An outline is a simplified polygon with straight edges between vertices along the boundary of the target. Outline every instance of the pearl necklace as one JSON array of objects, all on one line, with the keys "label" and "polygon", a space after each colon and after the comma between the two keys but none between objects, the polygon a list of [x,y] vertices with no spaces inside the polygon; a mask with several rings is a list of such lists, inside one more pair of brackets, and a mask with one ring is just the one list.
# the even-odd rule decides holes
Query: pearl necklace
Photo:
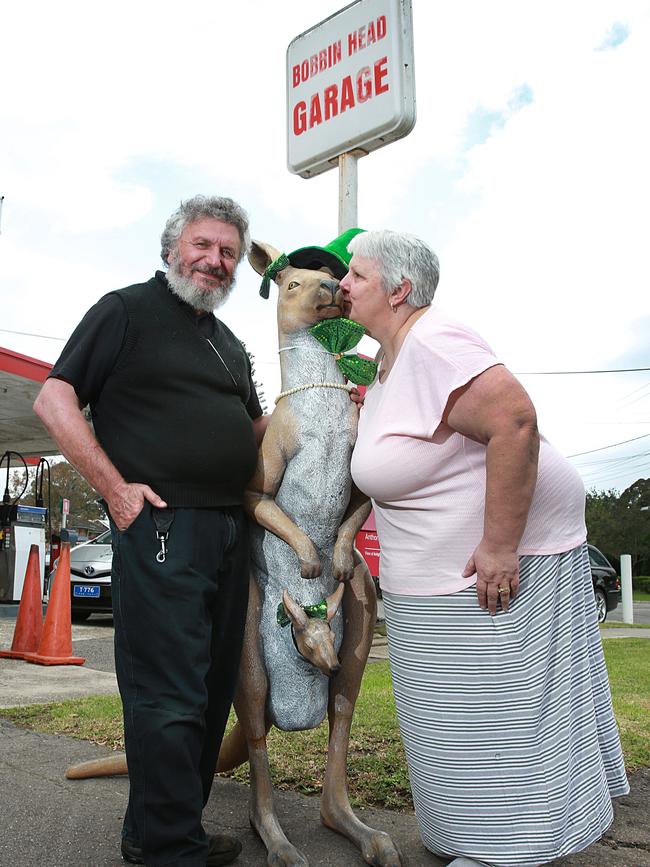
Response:
[{"label": "pearl necklace", "polygon": [[341,389],[350,392],[351,390],[351,386],[346,384],[327,382],[323,382],[319,383],[310,383],[294,387],[284,391],[275,398],[275,405],[284,397],[312,388],[328,388]]}]

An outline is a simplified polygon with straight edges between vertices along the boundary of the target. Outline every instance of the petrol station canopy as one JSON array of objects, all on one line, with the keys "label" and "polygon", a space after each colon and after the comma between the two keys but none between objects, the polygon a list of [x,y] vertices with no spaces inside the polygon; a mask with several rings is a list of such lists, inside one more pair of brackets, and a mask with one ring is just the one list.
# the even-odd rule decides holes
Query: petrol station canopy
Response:
[{"label": "petrol station canopy", "polygon": [[[51,369],[51,364],[0,347],[0,456],[7,451],[17,452],[24,457],[44,456],[60,454],[60,450],[33,411],[32,406],[42,384],[46,379]],[[14,459],[11,465],[22,465]]]}]

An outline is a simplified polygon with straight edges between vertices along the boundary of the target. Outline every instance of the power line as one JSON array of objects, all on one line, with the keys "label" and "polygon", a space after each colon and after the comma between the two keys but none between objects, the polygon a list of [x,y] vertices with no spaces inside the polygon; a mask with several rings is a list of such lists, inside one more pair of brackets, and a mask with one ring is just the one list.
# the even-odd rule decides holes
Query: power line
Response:
[{"label": "power line", "polygon": [[603,374],[620,373],[635,372],[650,371],[650,367],[641,367],[637,368],[615,369],[582,370],[564,371],[519,371],[513,372],[517,375],[570,375],[593,374]]},{"label": "power line", "polygon": [[629,393],[622,398],[621,401],[625,401],[634,395],[638,392],[650,387],[650,382],[647,382],[639,386]]},{"label": "power line", "polygon": [[591,484],[600,483],[613,479],[619,480],[624,477],[637,476],[645,476],[648,468],[647,462],[628,466],[624,468],[612,468],[606,469],[600,472],[580,473],[585,483]]},{"label": "power line", "polygon": [[3,328],[0,328],[1,332],[23,336],[26,336],[38,338],[55,340],[65,342],[67,338],[58,337],[49,335],[38,334],[25,332]]},{"label": "power line", "polygon": [[580,473],[585,485],[596,486],[612,481],[617,481],[620,485],[622,477],[629,479],[628,485],[631,484],[635,477],[645,477],[648,469],[648,462],[637,465],[631,465],[624,468],[611,468],[603,470],[601,473]]},{"label": "power line", "polygon": [[[647,383],[643,386],[642,386],[631,393],[618,404],[621,409],[626,408],[640,401],[650,397],[650,391],[641,394],[637,394],[640,391],[650,388],[650,383]],[[631,397],[636,393],[636,397]]]},{"label": "power line", "polygon": [[599,472],[595,469],[591,470],[587,468],[591,467],[599,467],[605,464],[610,464],[608,465],[624,463],[644,457],[650,456],[650,452],[645,452],[641,453],[635,453],[635,454],[622,457],[610,458],[602,458],[590,461],[580,466],[581,471],[588,473],[591,472]]},{"label": "power line", "polygon": [[611,421],[586,421],[580,420],[579,424],[586,425],[599,425],[603,426],[624,425],[628,426],[635,425],[646,425],[650,424],[650,420],[646,419],[647,420],[627,420],[619,421],[621,420]]},{"label": "power line", "polygon": [[607,446],[578,453],[567,456],[568,458],[572,458],[604,450],[635,441],[648,437],[650,434],[646,434],[640,436],[616,443]]}]

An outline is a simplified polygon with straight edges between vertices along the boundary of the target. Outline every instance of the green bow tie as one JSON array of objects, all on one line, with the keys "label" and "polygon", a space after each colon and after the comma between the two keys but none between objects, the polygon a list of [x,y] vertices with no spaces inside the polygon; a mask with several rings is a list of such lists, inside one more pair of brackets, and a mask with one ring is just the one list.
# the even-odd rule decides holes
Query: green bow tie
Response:
[{"label": "green bow tie", "polygon": [[371,384],[375,379],[378,366],[376,362],[361,357],[356,353],[350,355],[346,354],[357,345],[365,333],[365,329],[358,323],[346,318],[341,317],[333,319],[324,320],[309,328],[309,332],[316,338],[327,351],[334,355],[339,368],[348,379],[357,384],[366,386]]},{"label": "green bow tie", "polygon": [[[302,606],[308,618],[314,618],[323,620],[327,620],[327,601],[324,599],[318,603],[311,605]],[[276,618],[279,625],[283,628],[291,622],[286,612],[284,603],[280,602],[277,608]]]}]

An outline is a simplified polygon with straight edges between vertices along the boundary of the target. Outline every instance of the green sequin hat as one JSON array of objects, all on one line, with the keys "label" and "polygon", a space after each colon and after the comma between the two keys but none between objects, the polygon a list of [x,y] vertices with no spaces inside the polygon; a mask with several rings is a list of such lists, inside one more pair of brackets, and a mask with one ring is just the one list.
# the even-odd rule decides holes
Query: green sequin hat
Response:
[{"label": "green sequin hat", "polygon": [[276,278],[277,274],[289,265],[298,268],[317,270],[324,266],[329,268],[337,279],[341,280],[346,275],[351,257],[347,247],[352,238],[365,230],[358,228],[351,228],[323,247],[313,246],[300,248],[287,256],[284,252],[265,269],[259,295],[268,300],[270,288],[270,282]]},{"label": "green sequin hat", "polygon": [[288,254],[289,263],[294,267],[316,270],[324,266],[329,268],[337,279],[342,279],[347,273],[351,257],[351,253],[347,249],[349,242],[358,234],[365,230],[358,228],[350,228],[328,244],[322,247],[312,246],[300,248],[292,253]]}]

